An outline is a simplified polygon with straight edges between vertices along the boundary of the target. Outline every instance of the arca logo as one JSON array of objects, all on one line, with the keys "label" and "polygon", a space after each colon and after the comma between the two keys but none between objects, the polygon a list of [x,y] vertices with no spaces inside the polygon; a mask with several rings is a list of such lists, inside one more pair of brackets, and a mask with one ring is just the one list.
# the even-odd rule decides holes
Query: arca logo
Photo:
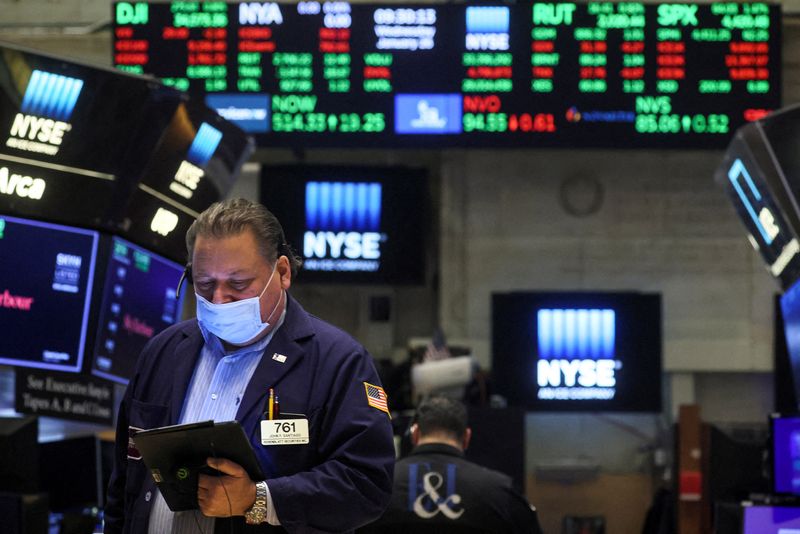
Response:
[{"label": "arca logo", "polygon": [[20,112],[16,114],[6,145],[12,148],[51,155],[56,155],[66,133],[71,130],[71,125],[68,123],[84,84],[83,80],[37,70],[33,70],[20,107]]},{"label": "arca logo", "polygon": [[8,195],[16,195],[22,198],[29,198],[35,200],[41,199],[45,190],[46,183],[43,179],[17,174],[12,174],[7,167],[0,167],[0,193]]},{"label": "arca logo", "polygon": [[167,236],[172,231],[176,228],[179,220],[177,215],[171,211],[163,208],[159,208],[151,222],[150,230],[163,236]]},{"label": "arca logo", "polygon": [[379,231],[380,227],[382,188],[381,183],[325,182],[307,182],[306,187],[306,225],[308,229],[304,235],[304,246],[303,250],[305,258],[341,258],[375,260],[380,258],[380,244],[384,238]]}]

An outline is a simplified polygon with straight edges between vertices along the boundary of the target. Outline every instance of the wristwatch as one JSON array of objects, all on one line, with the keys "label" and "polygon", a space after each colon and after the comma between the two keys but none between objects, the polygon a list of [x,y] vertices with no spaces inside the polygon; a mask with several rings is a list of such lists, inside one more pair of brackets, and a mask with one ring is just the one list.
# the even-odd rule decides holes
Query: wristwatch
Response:
[{"label": "wristwatch", "polygon": [[264,523],[267,519],[267,485],[265,481],[256,482],[256,494],[255,501],[252,507],[245,512],[246,523],[252,525]]}]

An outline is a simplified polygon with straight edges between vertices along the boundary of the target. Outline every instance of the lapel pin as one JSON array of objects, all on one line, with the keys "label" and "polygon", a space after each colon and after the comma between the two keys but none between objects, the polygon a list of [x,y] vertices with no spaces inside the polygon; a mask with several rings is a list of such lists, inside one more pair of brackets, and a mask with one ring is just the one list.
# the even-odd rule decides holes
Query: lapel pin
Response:
[{"label": "lapel pin", "polygon": [[274,353],[272,357],[272,359],[280,363],[285,363],[287,357],[284,355],[276,353]]}]

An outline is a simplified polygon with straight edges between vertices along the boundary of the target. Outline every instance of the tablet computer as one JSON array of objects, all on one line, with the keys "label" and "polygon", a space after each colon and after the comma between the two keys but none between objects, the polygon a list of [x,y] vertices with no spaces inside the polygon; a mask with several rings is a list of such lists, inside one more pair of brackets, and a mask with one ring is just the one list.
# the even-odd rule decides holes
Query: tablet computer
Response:
[{"label": "tablet computer", "polygon": [[133,438],[135,444],[166,502],[171,511],[180,511],[197,509],[197,483],[199,474],[218,474],[220,473],[206,464],[206,458],[224,458],[235,462],[244,468],[252,480],[257,481],[265,479],[255,454],[240,424],[235,421],[223,422],[206,421],[155,428],[138,432]]}]

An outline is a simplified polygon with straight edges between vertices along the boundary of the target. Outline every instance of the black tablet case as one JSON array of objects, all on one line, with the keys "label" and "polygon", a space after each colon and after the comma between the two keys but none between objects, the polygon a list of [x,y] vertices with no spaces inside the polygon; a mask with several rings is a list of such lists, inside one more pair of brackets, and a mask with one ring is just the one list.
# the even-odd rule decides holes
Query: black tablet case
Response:
[{"label": "black tablet case", "polygon": [[206,458],[226,458],[239,464],[246,470],[252,480],[257,481],[265,479],[254,452],[240,424],[235,421],[223,422],[205,421],[201,422],[163,427],[138,432],[133,438],[137,449],[141,454],[169,508],[173,511],[181,511],[197,509],[197,482],[199,474],[220,474],[206,464]]}]

